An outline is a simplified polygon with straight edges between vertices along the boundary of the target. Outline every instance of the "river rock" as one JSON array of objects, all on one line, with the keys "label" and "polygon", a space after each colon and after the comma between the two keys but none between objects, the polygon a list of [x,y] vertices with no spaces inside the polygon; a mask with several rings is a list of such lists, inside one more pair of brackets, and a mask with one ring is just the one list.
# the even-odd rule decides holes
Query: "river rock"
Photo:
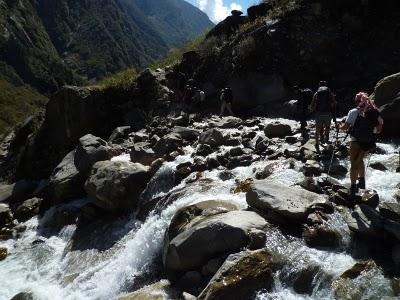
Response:
[{"label": "river rock", "polygon": [[17,203],[22,201],[25,200],[31,196],[37,186],[37,183],[31,181],[25,180],[20,180],[15,183],[11,184],[0,184],[0,203],[4,202],[7,203]]},{"label": "river rock", "polygon": [[8,249],[4,247],[0,247],[0,261],[4,260],[8,255]]},{"label": "river rock", "polygon": [[383,221],[381,217],[377,211],[371,207],[367,205],[363,204],[358,204],[360,205],[356,205],[354,211],[350,214],[346,214],[346,222],[348,226],[351,231],[359,234],[369,238],[377,238],[381,237],[380,231],[383,229]]},{"label": "river rock", "polygon": [[273,284],[273,273],[278,269],[280,262],[274,258],[266,249],[252,251],[245,251],[235,254],[231,254],[198,297],[199,300],[224,299],[250,299],[253,295],[255,291],[263,289],[270,290]]},{"label": "river rock", "polygon": [[120,296],[118,299],[121,300],[152,300],[175,299],[182,299],[182,292],[179,291],[173,288],[168,280],[163,280],[144,287],[132,293]]},{"label": "river rock", "polygon": [[338,232],[324,224],[318,225],[319,224],[311,226],[305,226],[303,233],[303,237],[307,245],[314,248],[334,248],[339,246],[341,238],[340,234]]},{"label": "river rock", "polygon": [[0,229],[3,225],[4,226],[11,223],[13,219],[13,215],[8,205],[3,203],[0,203]]},{"label": "river rock", "polygon": [[39,209],[40,205],[43,200],[39,198],[33,198],[25,201],[17,208],[14,214],[15,218],[20,222],[24,222],[28,220],[39,213]]},{"label": "river rock", "polygon": [[51,190],[51,202],[57,204],[61,203],[65,201],[76,199],[82,197],[85,193],[83,186],[85,181],[87,177],[77,169],[75,162],[75,151],[71,151],[71,152],[67,154],[57,167],[54,170],[50,178],[49,183],[49,190]]},{"label": "river rock", "polygon": [[75,153],[74,160],[77,170],[82,173],[85,174],[89,172],[91,167],[97,162],[111,159],[113,155],[112,149],[106,141],[98,137],[94,136],[90,134],[87,134],[79,139],[79,142],[76,148]]},{"label": "river rock", "polygon": [[170,133],[161,137],[159,141],[154,145],[154,153],[155,151],[157,157],[162,157],[165,155],[177,150],[178,148],[182,146],[183,142],[182,138],[177,134]]},{"label": "river rock", "polygon": [[224,137],[221,131],[217,129],[213,128],[215,129],[211,129],[202,133],[199,138],[199,143],[200,145],[204,144],[208,145],[212,147],[217,147],[223,144],[224,142]]},{"label": "river rock", "polygon": [[222,118],[218,121],[211,122],[211,124],[210,125],[214,127],[226,129],[229,128],[238,128],[243,122],[243,120],[239,118],[231,116],[227,116],[229,117],[224,117]]},{"label": "river rock", "polygon": [[132,131],[132,127],[130,126],[121,126],[123,127],[118,127],[113,131],[108,140],[109,143],[117,144],[121,144],[122,143],[127,139],[129,135]]},{"label": "river rock", "polygon": [[192,141],[197,140],[198,136],[199,138],[200,133],[198,130],[190,128],[178,126],[176,126],[172,129],[172,133],[179,136],[183,139],[188,141]]},{"label": "river rock", "polygon": [[207,263],[210,258],[215,257],[222,253],[231,253],[236,252],[241,248],[247,246],[249,242],[248,238],[248,234],[251,229],[262,229],[267,226],[266,221],[256,213],[248,211],[226,211],[233,208],[230,203],[228,209],[222,203],[213,201],[190,206],[179,211],[174,217],[169,227],[164,244],[164,249],[163,262],[169,277],[173,279],[176,273],[183,272],[200,268]]},{"label": "river rock", "polygon": [[386,166],[383,163],[379,162],[374,162],[370,164],[370,167],[373,169],[381,171],[386,171],[388,170]]},{"label": "river rock", "polygon": [[317,161],[313,160],[307,160],[302,169],[303,172],[305,176],[317,176],[321,175],[322,171],[320,164]]},{"label": "river rock", "polygon": [[393,221],[400,222],[400,203],[399,203],[384,202],[379,205],[379,211],[382,217],[393,220]]},{"label": "river rock", "polygon": [[104,161],[96,163],[93,167],[91,174],[85,185],[85,189],[89,196],[90,197],[95,200],[96,205],[110,211],[117,211],[134,209],[136,207],[138,199],[141,193],[145,188],[150,179],[149,177],[148,168],[140,164],[123,161]]},{"label": "river rock", "polygon": [[265,136],[267,136],[269,138],[273,138],[277,137],[278,138],[282,138],[287,136],[292,135],[292,130],[290,126],[291,125],[284,124],[277,122],[273,123],[271,123],[267,125],[266,126],[264,129]]},{"label": "river rock", "polygon": [[313,206],[323,206],[327,204],[327,200],[323,196],[310,192],[298,187],[289,187],[280,183],[272,181],[263,181],[257,180],[251,185],[251,189],[246,193],[246,200],[249,206],[261,211],[265,215],[274,219],[285,222],[289,221],[294,222],[302,222],[306,221],[307,215],[313,211]]},{"label": "river rock", "polygon": [[11,300],[35,300],[36,298],[32,292],[21,292],[17,294],[12,297]]},{"label": "river rock", "polygon": [[131,150],[130,155],[131,161],[137,163],[139,163],[143,165],[150,166],[157,158],[157,157],[154,151],[150,148],[145,146],[139,145],[134,145]]}]

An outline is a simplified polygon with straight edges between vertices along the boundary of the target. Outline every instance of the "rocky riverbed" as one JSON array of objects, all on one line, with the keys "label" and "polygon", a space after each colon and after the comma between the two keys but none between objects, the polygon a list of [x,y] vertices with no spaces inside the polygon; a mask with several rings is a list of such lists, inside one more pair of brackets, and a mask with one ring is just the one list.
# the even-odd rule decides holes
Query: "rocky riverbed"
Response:
[{"label": "rocky riverbed", "polygon": [[[195,297],[202,299],[398,299],[400,288],[399,272],[400,262],[400,173],[396,173],[399,147],[393,142],[379,143],[376,151],[371,155],[367,178],[367,189],[354,198],[347,195],[348,167],[346,141],[340,145],[335,155],[329,177],[328,173],[333,146],[328,144],[319,154],[315,152],[312,142],[312,131],[300,132],[296,122],[284,119],[217,117],[204,117],[183,114],[170,118],[156,118],[144,129],[137,131],[130,127],[117,128],[107,141],[92,135],[82,136],[76,148],[61,161],[47,181],[35,182],[27,180],[0,187],[0,299],[9,299],[18,294],[25,299],[190,299]],[[340,133],[339,141],[346,136]]]}]

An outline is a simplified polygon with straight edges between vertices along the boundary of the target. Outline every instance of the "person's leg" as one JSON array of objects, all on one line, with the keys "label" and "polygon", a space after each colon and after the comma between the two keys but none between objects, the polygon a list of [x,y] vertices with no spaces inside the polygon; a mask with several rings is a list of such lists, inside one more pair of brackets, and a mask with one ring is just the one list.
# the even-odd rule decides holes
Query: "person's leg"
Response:
[{"label": "person's leg", "polygon": [[227,106],[227,109],[231,116],[233,116],[234,115],[232,109],[232,104],[231,103],[227,103],[226,108]]},{"label": "person's leg", "polygon": [[365,166],[364,159],[368,152],[362,150],[361,149],[359,157],[360,156],[358,164],[359,168],[358,169],[358,188],[363,189],[367,188],[366,187],[365,178]]},{"label": "person's leg", "polygon": [[324,136],[325,143],[328,143],[329,141],[330,130],[331,124],[331,120],[330,116],[329,116],[326,121],[325,125]]},{"label": "person's leg", "polygon": [[322,129],[322,125],[320,123],[316,123],[315,140],[315,147],[318,153],[320,151],[319,146],[320,137]]},{"label": "person's leg", "polygon": [[[360,152],[361,150],[357,142],[351,142],[349,151],[351,167],[350,170],[350,176],[351,186],[350,190],[351,194],[353,194],[357,193],[357,184],[356,184],[359,172],[360,165],[359,167],[360,159]],[[362,162],[362,157],[361,160]]]},{"label": "person's leg", "polygon": [[225,111],[226,103],[223,101],[221,104],[220,116],[222,117]]}]

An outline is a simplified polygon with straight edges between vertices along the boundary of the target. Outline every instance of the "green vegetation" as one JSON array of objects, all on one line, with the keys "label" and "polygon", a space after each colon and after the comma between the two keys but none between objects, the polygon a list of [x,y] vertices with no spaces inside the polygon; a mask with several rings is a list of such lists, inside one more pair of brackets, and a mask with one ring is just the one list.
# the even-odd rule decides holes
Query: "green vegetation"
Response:
[{"label": "green vegetation", "polygon": [[0,116],[0,136],[8,132],[18,123],[22,122],[26,118],[36,112],[41,108],[43,108],[47,100],[47,98],[39,93],[31,87],[27,85],[16,86],[3,79],[0,79],[0,111],[2,112]]},{"label": "green vegetation", "polygon": [[129,88],[137,77],[138,76],[138,72],[133,68],[129,68],[129,69],[122,71],[110,76],[108,76],[104,78],[95,85],[101,89],[112,88],[120,88],[125,90]]}]

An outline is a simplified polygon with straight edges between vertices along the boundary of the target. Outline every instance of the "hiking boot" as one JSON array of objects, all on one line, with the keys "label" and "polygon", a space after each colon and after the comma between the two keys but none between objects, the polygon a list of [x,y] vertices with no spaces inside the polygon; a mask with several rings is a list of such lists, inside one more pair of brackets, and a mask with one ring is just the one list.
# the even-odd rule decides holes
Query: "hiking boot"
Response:
[{"label": "hiking boot", "polygon": [[365,178],[359,178],[358,181],[357,187],[360,189],[366,189],[366,187]]},{"label": "hiking boot", "polygon": [[354,196],[358,193],[359,189],[358,191],[358,187],[355,183],[354,185],[351,185],[349,192],[350,196]]}]

